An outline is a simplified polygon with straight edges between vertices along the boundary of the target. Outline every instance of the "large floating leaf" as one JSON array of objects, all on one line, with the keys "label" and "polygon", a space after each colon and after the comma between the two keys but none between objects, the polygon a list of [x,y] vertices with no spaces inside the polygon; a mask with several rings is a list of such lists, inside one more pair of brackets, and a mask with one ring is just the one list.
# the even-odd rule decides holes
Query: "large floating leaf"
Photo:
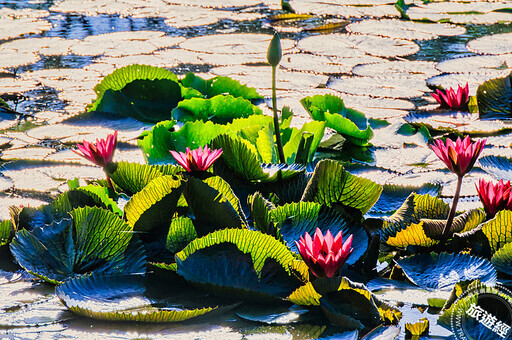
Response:
[{"label": "large floating leaf", "polygon": [[491,249],[492,253],[496,252],[506,244],[512,242],[512,211],[504,210],[498,212],[494,218],[487,222],[482,225],[482,231],[488,239]]},{"label": "large floating leaf", "polygon": [[310,201],[319,203],[330,207],[340,204],[360,210],[364,214],[373,206],[378,199],[382,190],[381,186],[367,179],[355,176],[346,171],[342,165],[332,160],[323,160],[318,163],[312,176],[303,194],[302,201]]},{"label": "large floating leaf", "polygon": [[140,191],[132,196],[125,208],[125,216],[128,224],[132,227],[134,231],[142,231],[147,232],[151,230],[162,230],[169,226],[174,213],[176,211],[178,200],[183,192],[184,186],[182,180],[173,176],[162,176],[154,179]]},{"label": "large floating leaf", "polygon": [[246,226],[245,216],[241,208],[239,200],[233,192],[229,184],[220,177],[216,176],[212,176],[204,180],[200,180],[193,177],[188,177],[184,195],[191,210],[195,217],[196,221],[195,226],[199,235],[204,235],[214,230],[222,228],[241,228]]},{"label": "large floating leaf", "polygon": [[173,219],[170,224],[169,231],[167,236],[166,247],[170,252],[174,254],[182,250],[193,240],[197,237],[197,233],[192,222],[190,218],[184,217],[179,217]]},{"label": "large floating leaf", "polygon": [[408,186],[384,184],[383,186],[383,190],[377,202],[370,210],[371,213],[386,213],[393,212],[399,209],[408,196],[413,192],[414,192],[420,195],[428,194],[435,197],[441,192],[441,185],[428,183],[421,186]]},{"label": "large floating leaf", "polygon": [[497,180],[501,180],[508,181],[512,180],[512,159],[506,157],[500,156],[488,155],[490,156],[485,156],[479,159],[480,165],[481,163],[481,168],[492,176]]},{"label": "large floating leaf", "polygon": [[71,213],[71,219],[64,219],[45,226],[35,228],[31,231],[22,230],[17,233],[10,246],[11,252],[21,266],[31,273],[49,282],[59,283],[69,278],[89,273],[138,273],[145,272],[145,256],[140,242],[134,240],[131,227],[114,213],[95,207],[76,208]]},{"label": "large floating leaf", "polygon": [[290,324],[300,322],[304,322],[304,316],[309,310],[295,305],[291,307],[284,305],[269,306],[267,305],[254,305],[248,306],[243,305],[242,310],[238,309],[237,314],[241,318],[255,322],[259,322],[269,324]]},{"label": "large floating leaf", "polygon": [[[443,231],[446,224],[446,219],[439,219],[435,220],[429,219],[423,219],[416,223],[412,223],[401,230],[397,231],[395,235],[391,235],[394,229],[388,229],[384,231],[389,235],[385,243],[394,247],[405,248],[408,246],[416,246],[429,247],[439,243],[439,240],[443,238]],[[478,227],[485,219],[486,215],[481,209],[471,209],[455,217],[451,226],[449,234],[468,232]]]},{"label": "large floating leaf", "polygon": [[219,307],[188,307],[181,301],[164,300],[151,297],[151,291],[147,286],[143,275],[123,275],[115,276],[93,275],[71,279],[56,288],[56,293],[68,309],[79,315],[101,320],[114,321],[129,321],[159,323],[164,322],[177,322],[187,320],[215,310]]},{"label": "large floating leaf", "polygon": [[183,122],[200,120],[204,122],[209,121],[216,123],[223,124],[231,122],[237,118],[245,118],[249,116],[262,114],[261,109],[254,105],[249,101],[243,98],[223,95],[218,95],[209,99],[197,98],[186,99],[178,103],[177,107],[172,110],[172,117],[177,120]]},{"label": "large floating leaf", "polygon": [[347,261],[347,264],[354,264],[366,251],[368,247],[368,238],[366,233],[362,226],[354,221],[350,221],[335,210],[314,202],[299,202],[284,205],[270,211],[270,215],[288,247],[293,251],[299,253],[294,241],[299,241],[300,237],[306,232],[313,236],[317,227],[325,234],[329,230],[335,237],[341,230],[343,233],[343,240],[353,235],[352,247],[355,248]]},{"label": "large floating leaf", "polygon": [[186,123],[177,131],[172,131],[175,122],[170,121],[157,123],[151,131],[143,133],[138,142],[139,147],[143,150],[144,156],[148,163],[152,164],[157,163],[175,163],[175,161],[168,151],[172,150],[184,152],[187,146],[192,149],[209,144],[214,138],[223,133],[234,133],[251,129],[255,126],[257,131],[272,122],[272,118],[265,115],[253,115],[248,118],[235,119],[232,123],[225,125],[215,124],[211,122],[206,122],[199,121]]},{"label": "large floating leaf", "polygon": [[491,258],[491,262],[498,271],[506,273],[512,276],[512,242],[506,244],[497,251]]},{"label": "large floating leaf", "polygon": [[116,185],[124,192],[130,196],[141,191],[145,187],[154,179],[166,175],[173,175],[183,171],[181,167],[169,165],[157,166],[152,166],[138,163],[121,162],[117,163],[112,163],[107,166],[107,172]]},{"label": "large floating leaf", "polygon": [[455,284],[461,281],[469,281],[478,279],[487,284],[492,285],[496,284],[496,271],[492,265],[488,260],[466,254],[454,254],[442,253],[440,254],[432,253],[430,254],[420,254],[408,257],[397,261],[407,277],[414,283],[423,288],[428,289],[451,290]]},{"label": "large floating leaf", "polygon": [[0,247],[9,243],[14,233],[14,229],[11,221],[9,220],[5,220],[0,222]]},{"label": "large floating leaf", "polygon": [[351,329],[361,329],[365,327],[373,328],[379,325],[381,321],[380,313],[375,299],[371,292],[368,291],[364,285],[351,282],[351,281],[344,277],[337,277],[329,279],[327,278],[322,279],[318,279],[312,282],[315,290],[323,296],[319,299],[322,310],[328,319],[337,326],[344,327]]},{"label": "large floating leaf", "polygon": [[366,145],[373,135],[373,132],[364,114],[358,111],[345,107],[342,99],[336,96],[328,95],[318,95],[311,97],[306,97],[301,100],[301,104],[309,113],[313,119],[321,121],[326,121],[326,125],[336,131],[351,142],[357,145]]},{"label": "large floating leaf", "polygon": [[488,80],[479,86],[477,92],[477,97],[479,112],[480,119],[508,119],[512,118],[512,92],[511,75],[507,76],[507,77]]},{"label": "large floating leaf", "polygon": [[183,98],[181,93],[182,89],[178,82],[166,79],[160,79],[158,80],[135,80],[129,83],[119,91],[106,90],[101,99],[95,103],[93,107],[96,111],[132,117],[141,121],[155,123],[161,121],[171,119],[171,110],[174,109]]},{"label": "large floating leaf", "polygon": [[251,144],[248,140],[240,138],[232,137],[228,135],[220,135],[212,141],[215,148],[222,148],[223,151],[222,158],[224,162],[235,174],[249,182],[273,182],[279,180],[285,180],[295,176],[299,173],[304,171],[304,166],[297,164],[263,164],[260,161],[258,151],[255,146]]},{"label": "large floating leaf", "polygon": [[257,93],[255,89],[242,84],[240,82],[229,77],[217,76],[206,80],[192,73],[187,73],[185,77],[181,81],[182,84],[187,87],[193,88],[200,92],[208,98],[211,98],[217,95],[224,94],[228,94],[234,97],[240,97],[248,100],[263,99],[263,97]]},{"label": "large floating leaf", "polygon": [[271,236],[245,229],[225,229],[211,233],[204,237],[194,240],[182,251],[175,255],[178,266],[177,273],[187,280],[206,287],[213,291],[223,295],[237,296],[247,299],[272,299],[278,297],[283,298],[299,287],[300,281],[291,274],[290,266],[294,260],[294,256],[285,245],[281,243]]}]

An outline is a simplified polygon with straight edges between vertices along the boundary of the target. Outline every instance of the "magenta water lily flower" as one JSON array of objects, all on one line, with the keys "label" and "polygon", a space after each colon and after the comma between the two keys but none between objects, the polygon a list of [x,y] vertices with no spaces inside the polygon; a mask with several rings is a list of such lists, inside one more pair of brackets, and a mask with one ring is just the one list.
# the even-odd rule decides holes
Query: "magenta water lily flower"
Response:
[{"label": "magenta water lily flower", "polygon": [[460,137],[454,142],[450,139],[447,139],[445,144],[439,139],[435,140],[434,143],[429,145],[434,152],[446,165],[451,171],[459,176],[462,176],[468,173],[473,167],[485,145],[487,139],[480,139],[473,143],[470,140],[468,135],[462,141]]},{"label": "magenta water lily flower", "polygon": [[464,175],[470,172],[484,147],[487,139],[480,139],[473,143],[470,140],[468,135],[462,141],[460,137],[454,142],[450,139],[447,139],[445,144],[439,139],[435,140],[434,143],[429,145],[434,152],[445,164],[450,170],[457,175],[457,184],[451,208],[444,228],[442,234],[442,238],[446,240],[450,235],[451,226],[454,219],[459,198]]},{"label": "magenta water lily flower", "polygon": [[118,131],[115,131],[114,134],[108,134],[106,139],[96,140],[96,144],[90,143],[84,139],[82,144],[77,144],[78,151],[73,149],[72,151],[99,166],[104,167],[112,161],[117,145],[117,137]]},{"label": "magenta water lily flower", "polygon": [[207,145],[203,148],[199,147],[198,149],[191,150],[187,147],[185,153],[181,152],[177,152],[172,150],[170,152],[175,159],[185,170],[189,172],[194,171],[206,171],[222,154],[222,149],[210,150]]},{"label": "magenta water lily flower", "polygon": [[441,107],[456,109],[467,109],[467,104],[469,100],[469,87],[467,83],[463,89],[459,84],[456,92],[453,88],[443,91],[436,88],[436,93],[431,94],[434,99],[439,103]]},{"label": "magenta water lily flower", "polygon": [[504,183],[502,179],[498,183],[488,182],[480,178],[478,185],[476,186],[479,197],[482,203],[489,219],[494,217],[498,211],[505,210],[512,210],[512,202],[511,185],[510,181]]},{"label": "magenta water lily flower", "polygon": [[325,237],[320,229],[317,228],[313,238],[306,232],[303,238],[301,235],[299,242],[295,241],[300,254],[312,273],[317,277],[333,277],[339,270],[349,257],[353,250],[351,247],[353,236],[349,236],[343,244],[341,230],[334,239],[330,231],[327,231]]}]

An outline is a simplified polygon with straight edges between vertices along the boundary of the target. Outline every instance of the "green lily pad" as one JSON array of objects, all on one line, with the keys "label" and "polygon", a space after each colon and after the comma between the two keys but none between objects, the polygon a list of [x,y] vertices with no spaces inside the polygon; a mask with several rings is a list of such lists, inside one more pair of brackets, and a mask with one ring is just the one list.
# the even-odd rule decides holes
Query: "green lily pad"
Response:
[{"label": "green lily pad", "polygon": [[497,251],[494,254],[491,259],[491,262],[498,271],[511,275],[512,275],[512,241],[503,246]]},{"label": "green lily pad", "polygon": [[451,292],[436,290],[433,291],[421,288],[411,283],[404,281],[400,281],[381,278],[376,278],[366,284],[367,288],[374,294],[380,298],[386,301],[400,303],[406,303],[414,305],[429,306],[429,300],[438,299],[445,301],[450,297]]},{"label": "green lily pad", "polygon": [[451,290],[455,284],[461,281],[465,281],[478,279],[489,285],[494,285],[496,282],[496,271],[492,265],[488,260],[466,254],[454,254],[442,253],[438,254],[432,253],[430,254],[420,254],[408,257],[397,261],[407,277],[415,284],[423,288],[428,289]]},{"label": "green lily pad", "polygon": [[356,95],[365,95],[370,92],[374,97],[393,98],[410,98],[419,97],[429,90],[425,85],[425,79],[412,78],[405,76],[402,78],[389,78],[367,77],[353,77],[341,76],[343,77],[336,78],[329,82],[328,87],[340,92]]},{"label": "green lily pad", "polygon": [[482,231],[488,239],[491,250],[493,254],[512,241],[512,235],[511,231],[512,225],[511,223],[512,219],[512,211],[503,210],[498,212],[494,218],[488,221],[482,225]]},{"label": "green lily pad", "polygon": [[248,87],[229,77],[218,76],[206,80],[192,73],[187,73],[185,77],[179,81],[186,87],[189,87],[195,89],[200,92],[208,98],[212,98],[220,94],[229,95],[236,97],[240,97],[249,100],[263,99],[263,97],[257,93],[255,89]]},{"label": "green lily pad", "polygon": [[479,117],[482,119],[504,119],[512,117],[512,87],[511,82],[512,76],[510,75],[506,77],[488,80],[478,87],[477,93],[477,97],[479,112]]},{"label": "green lily pad", "polygon": [[247,181],[252,182],[275,182],[280,178],[283,180],[293,177],[299,173],[304,171],[304,166],[299,164],[264,164],[260,162],[258,150],[251,142],[245,139],[232,137],[228,135],[220,135],[213,140],[212,144],[214,148],[223,150],[222,159],[225,164],[236,174]]},{"label": "green lily pad", "polygon": [[133,195],[126,205],[124,211],[127,223],[136,231],[148,232],[152,230],[163,230],[168,227],[177,208],[177,203],[184,189],[183,182],[174,176],[160,176],[151,181],[140,191]]},{"label": "green lily pad", "polygon": [[306,97],[301,100],[301,103],[314,120],[326,121],[326,126],[333,129],[353,143],[357,145],[366,145],[373,135],[373,132],[364,114],[355,110],[345,107],[342,99],[332,95],[326,95],[322,96],[318,95],[313,97]]},{"label": "green lily pad", "polygon": [[410,7],[406,12],[410,19],[415,20],[426,20],[440,22],[450,22],[456,24],[495,24],[499,22],[503,22],[510,21],[510,14],[498,11],[511,6],[507,3],[487,2],[473,2],[431,2],[418,6]]},{"label": "green lily pad", "polygon": [[369,180],[352,175],[344,169],[342,165],[332,160],[323,160],[318,163],[305,191],[301,200],[306,202],[310,201],[319,203],[331,207],[339,204],[348,206],[359,210],[364,214],[376,203],[382,191],[381,186]]},{"label": "green lily pad", "polygon": [[197,237],[197,233],[195,229],[194,225],[191,219],[187,217],[181,217],[172,219],[167,236],[166,247],[170,252],[174,254],[182,250],[193,240]]},{"label": "green lily pad", "polygon": [[289,267],[294,260],[293,254],[281,243],[271,236],[245,229],[225,229],[211,233],[206,236],[194,240],[182,251],[175,255],[178,266],[177,273],[189,281],[200,285],[214,293],[233,297],[238,296],[244,299],[250,299],[258,301],[267,300],[275,301],[276,298],[285,298],[301,284],[292,274]]},{"label": "green lily pad", "polygon": [[343,238],[346,239],[349,235],[353,235],[353,239],[352,246],[354,249],[346,263],[353,264],[364,255],[368,247],[368,238],[364,229],[356,220],[352,221],[343,216],[334,209],[325,207],[318,203],[310,202],[300,202],[296,203],[292,203],[277,207],[269,212],[271,218],[287,246],[293,251],[299,253],[295,243],[306,232],[313,236],[317,227],[325,234],[329,229],[334,237],[341,231],[343,232]]},{"label": "green lily pad", "polygon": [[193,177],[188,177],[185,188],[184,196],[191,211],[195,218],[195,227],[198,235],[202,236],[217,229],[224,228],[242,228],[246,227],[247,223],[238,198],[234,193],[228,183],[218,176],[212,176],[204,180],[200,180]]},{"label": "green lily pad", "polygon": [[210,121],[214,123],[223,124],[232,122],[235,118],[246,118],[251,115],[255,115],[262,114],[262,110],[251,104],[250,101],[241,97],[234,97],[230,95],[217,95],[209,99],[197,98],[193,98],[181,101],[177,105],[172,111],[172,117],[179,121],[185,122],[198,120],[202,120],[203,122]]},{"label": "green lily pad", "polygon": [[[436,69],[445,73],[457,73],[472,74],[476,73],[495,74],[495,77],[499,77],[503,72],[512,67],[511,59],[511,55],[482,55],[478,56],[462,57],[444,60],[436,64]],[[507,74],[511,71],[509,70]]]},{"label": "green lily pad", "polygon": [[[56,293],[69,310],[79,315],[101,320],[116,321],[129,321],[157,323],[168,322],[180,322],[206,314],[216,310],[226,310],[229,308],[216,306],[208,307],[186,307],[186,303],[180,299],[174,303],[170,297],[164,300],[151,297],[151,291],[143,275],[123,275],[115,276],[94,275],[71,279],[56,288]],[[195,304],[189,302],[189,306]]]},{"label": "green lily pad", "polygon": [[149,184],[153,179],[166,175],[176,175],[183,170],[179,167],[168,164],[159,166],[157,165],[148,165],[136,163],[122,162],[118,163],[111,163],[106,168],[107,172],[117,187],[130,196],[132,196],[139,192]]},{"label": "green lily pad", "polygon": [[84,207],[71,211],[71,219],[63,219],[59,221],[54,221],[51,225],[34,228],[31,232],[25,229],[18,232],[10,245],[11,251],[17,262],[29,272],[51,283],[58,284],[69,278],[93,272],[102,273],[145,273],[145,257],[141,248],[141,243],[132,239],[131,227],[112,212],[95,207]]}]

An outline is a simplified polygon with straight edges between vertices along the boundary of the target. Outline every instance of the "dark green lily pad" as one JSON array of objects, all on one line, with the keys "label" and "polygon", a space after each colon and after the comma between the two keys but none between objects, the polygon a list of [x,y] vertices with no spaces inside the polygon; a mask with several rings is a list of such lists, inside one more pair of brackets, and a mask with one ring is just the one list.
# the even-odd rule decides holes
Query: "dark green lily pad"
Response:
[{"label": "dark green lily pad", "polygon": [[77,208],[71,212],[71,219],[63,219],[46,226],[34,228],[31,232],[25,229],[18,232],[10,245],[11,251],[17,262],[29,272],[51,283],[58,284],[69,278],[93,272],[106,273],[145,273],[145,257],[141,247],[141,243],[132,239],[131,227],[112,212],[95,207]]},{"label": "dark green lily pad", "polygon": [[[95,319],[113,321],[129,321],[159,323],[166,322],[179,322],[203,315],[218,309],[226,311],[227,307],[186,307],[182,298],[173,303],[172,297],[165,299],[157,299],[153,297],[145,279],[143,275],[123,275],[115,276],[93,275],[69,280],[56,288],[56,293],[68,309],[79,315],[90,317]],[[189,306],[195,303],[190,301]]]},{"label": "dark green lily pad", "polygon": [[512,118],[512,87],[511,82],[512,76],[510,75],[506,77],[488,80],[478,87],[477,93],[477,97],[479,112],[479,117],[482,119],[508,119]]},{"label": "dark green lily pad", "polygon": [[182,276],[188,281],[198,284],[214,293],[233,297],[237,296],[241,298],[261,302],[265,300],[275,301],[276,298],[283,298],[287,296],[300,285],[300,281],[292,274],[289,267],[294,260],[293,254],[281,243],[271,236],[245,229],[226,229],[212,232],[206,236],[194,240],[182,251],[175,255],[178,266],[177,273]]},{"label": "dark green lily pad", "polygon": [[364,229],[356,220],[352,221],[338,213],[335,209],[329,208],[313,202],[299,202],[277,207],[269,212],[271,218],[277,228],[285,243],[292,251],[298,253],[296,243],[307,231],[312,237],[318,227],[324,235],[329,229],[334,237],[341,231],[343,232],[343,240],[347,239],[349,235],[353,235],[352,247],[355,248],[346,263],[353,264],[364,255],[368,247],[368,238]]},{"label": "dark green lily pad", "polygon": [[444,253],[438,254],[432,253],[430,254],[420,254],[408,257],[397,261],[407,277],[414,283],[423,288],[428,289],[451,290],[455,284],[461,281],[465,281],[478,279],[489,285],[495,285],[497,277],[496,271],[492,265],[488,260],[466,254],[452,254]]},{"label": "dark green lily pad", "polygon": [[136,231],[148,232],[152,230],[163,230],[168,227],[177,208],[178,201],[185,188],[181,179],[174,176],[160,176],[151,181],[140,191],[133,195],[125,207],[124,212],[125,218],[128,224]]}]

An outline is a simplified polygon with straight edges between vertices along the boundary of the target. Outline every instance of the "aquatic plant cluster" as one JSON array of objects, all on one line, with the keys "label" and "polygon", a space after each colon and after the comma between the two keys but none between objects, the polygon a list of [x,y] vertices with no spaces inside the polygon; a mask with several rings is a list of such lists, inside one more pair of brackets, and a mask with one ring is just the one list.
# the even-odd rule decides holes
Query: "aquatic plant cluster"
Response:
[{"label": "aquatic plant cluster", "polygon": [[[253,103],[262,98],[255,90],[225,76],[206,81],[192,73],[180,80],[170,71],[146,65],[133,65],[114,71],[97,86],[98,97],[88,110],[132,117],[157,124],[137,139],[147,164],[113,161],[117,145],[117,131],[94,143],[85,140],[73,151],[104,170],[107,181],[96,180],[83,187],[71,181],[68,189],[49,204],[38,207],[11,207],[11,218],[0,225],[14,260],[29,273],[56,286],[56,294],[69,310],[83,316],[112,321],[177,322],[205,315],[235,310],[242,319],[265,320],[278,313],[292,322],[317,322],[324,334],[334,335],[349,332],[398,335],[403,311],[378,292],[386,291],[409,292],[439,314],[439,324],[449,329],[452,310],[467,301],[455,299],[474,284],[491,286],[512,273],[511,220],[512,201],[510,181],[495,184],[481,179],[477,189],[484,208],[456,211],[463,178],[472,170],[487,140],[443,137],[429,140],[431,150],[459,180],[451,207],[436,195],[440,192],[419,187],[384,186],[346,171],[344,164],[325,155],[345,152],[347,145],[357,149],[366,146],[374,133],[363,113],[346,107],[341,98],[331,95],[307,97],[300,101],[314,120],[299,127],[290,127],[293,114],[286,106],[272,117],[263,114]],[[432,93],[442,107],[459,110],[467,108],[468,86]],[[280,61],[280,42],[276,35],[270,44],[268,56],[275,77],[275,67]],[[404,326],[409,337],[428,333],[428,318]],[[325,127],[331,128],[344,147],[324,141]],[[179,290],[182,299],[169,291],[154,293],[155,284]],[[391,214],[383,214],[375,206],[387,206]],[[170,120],[162,120],[166,112],[171,112]]]},{"label": "aquatic plant cluster", "polygon": [[[10,206],[10,218],[0,222],[0,247],[23,272],[8,283],[42,282],[49,291],[42,301],[0,315],[0,326],[40,325],[40,319],[30,317],[35,310],[63,304],[70,311],[47,319],[49,324],[79,316],[98,320],[152,323],[200,322],[208,317],[221,319],[229,315],[254,324],[285,325],[300,329],[300,337],[332,339],[377,339],[414,338],[438,332],[440,327],[452,333],[454,314],[476,302],[464,294],[472,290],[493,291],[498,284],[509,286],[512,273],[512,161],[509,157],[482,155],[509,127],[474,132],[463,117],[478,117],[478,123],[510,116],[512,99],[511,76],[486,80],[471,97],[469,79],[453,87],[432,86],[430,110],[408,113],[406,123],[392,123],[349,107],[340,95],[306,93],[299,103],[311,119],[298,123],[292,108],[278,104],[276,90],[282,63],[292,64],[295,57],[310,56],[307,37],[301,43],[302,53],[293,53],[283,58],[282,40],[275,33],[266,52],[268,84],[272,84],[272,112],[263,112],[265,98],[257,90],[227,76],[218,75],[208,79],[192,72],[180,77],[165,67],[137,64],[117,68],[94,87],[95,97],[84,115],[118,124],[121,120],[145,124],[146,131],[134,137],[145,162],[118,161],[123,143],[121,127],[93,141],[84,140],[64,150],[87,161],[106,175],[100,180],[73,179],[51,202],[37,207],[21,205]],[[415,167],[438,167],[445,177],[456,178],[455,192],[442,195],[439,181],[415,185],[385,184],[378,178],[387,172],[372,158],[376,139],[394,144],[399,134],[407,157],[407,145],[422,141],[428,160]],[[435,14],[421,12],[423,7],[399,1],[386,9],[398,10],[403,19],[419,20]],[[298,18],[288,1],[280,5],[290,13],[273,16],[275,22]],[[478,339],[492,339],[497,333],[483,326],[472,329]],[[338,35],[336,43],[350,39],[358,51],[366,44],[355,36]],[[462,185],[477,191],[480,202],[468,202]],[[368,29],[363,21],[350,24],[347,29],[362,32]],[[509,14],[499,3],[486,17]],[[364,75],[365,66],[375,67],[375,59],[353,71]],[[416,45],[404,40],[399,48],[413,51]],[[322,67],[342,67],[328,59],[322,59]],[[396,21],[392,25],[422,25],[418,22]],[[460,34],[460,28],[452,25],[442,29]],[[1,98],[0,110],[13,111]],[[339,21],[319,29],[341,27]],[[448,119],[461,129],[445,127]],[[78,42],[75,51],[91,47]],[[66,0],[54,6],[66,7]]]}]

